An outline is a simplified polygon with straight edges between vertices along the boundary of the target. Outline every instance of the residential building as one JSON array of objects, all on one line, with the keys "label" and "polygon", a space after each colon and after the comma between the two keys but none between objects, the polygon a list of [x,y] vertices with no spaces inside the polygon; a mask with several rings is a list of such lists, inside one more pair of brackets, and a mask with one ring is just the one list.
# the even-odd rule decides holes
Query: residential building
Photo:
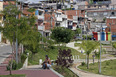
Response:
[{"label": "residential building", "polygon": [[116,40],[116,16],[112,16],[114,17],[107,17],[106,21],[107,27],[106,32],[111,32],[112,34],[112,40]]},{"label": "residential building", "polygon": [[106,10],[102,9],[104,10],[87,10],[87,16],[89,20],[90,18],[91,22],[91,26],[90,26],[92,31],[100,32],[102,27],[103,30],[101,31],[105,31],[106,26],[107,28],[106,21],[106,17],[115,16],[116,16],[116,10]]}]

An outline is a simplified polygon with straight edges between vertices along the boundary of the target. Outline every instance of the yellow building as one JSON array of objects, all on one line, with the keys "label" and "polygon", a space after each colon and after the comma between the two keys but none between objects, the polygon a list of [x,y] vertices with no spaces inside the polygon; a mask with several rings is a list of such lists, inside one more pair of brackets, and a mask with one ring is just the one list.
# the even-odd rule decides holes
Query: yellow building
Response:
[{"label": "yellow building", "polygon": [[[3,11],[3,1],[1,0],[0,1],[0,26],[2,26],[3,20],[3,13],[2,15],[1,11]],[[2,40],[2,35],[0,31],[0,43]]]}]

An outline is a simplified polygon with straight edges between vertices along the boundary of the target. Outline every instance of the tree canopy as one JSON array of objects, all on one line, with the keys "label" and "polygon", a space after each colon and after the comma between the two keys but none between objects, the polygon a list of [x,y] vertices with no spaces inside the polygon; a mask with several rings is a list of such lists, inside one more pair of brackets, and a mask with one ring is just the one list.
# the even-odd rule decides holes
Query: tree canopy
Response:
[{"label": "tree canopy", "polygon": [[74,35],[74,32],[72,30],[63,28],[61,27],[57,27],[52,30],[51,38],[53,39],[58,43],[66,43],[70,42]]}]

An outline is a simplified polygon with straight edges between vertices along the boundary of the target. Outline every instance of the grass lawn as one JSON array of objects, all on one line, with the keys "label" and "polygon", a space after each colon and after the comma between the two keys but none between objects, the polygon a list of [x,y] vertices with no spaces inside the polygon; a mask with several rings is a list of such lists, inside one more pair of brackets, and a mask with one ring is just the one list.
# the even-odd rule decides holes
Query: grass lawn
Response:
[{"label": "grass lawn", "polygon": [[74,44],[75,47],[79,47],[80,45],[80,43],[74,43]]},{"label": "grass lawn", "polygon": [[[115,74],[116,70],[116,60],[108,60],[110,61],[105,61],[101,63],[102,67],[101,66],[101,71],[103,75],[107,75],[116,77],[116,72]],[[83,66],[79,65],[81,66],[77,67],[83,70],[95,73],[99,74],[98,73],[98,63],[94,63],[96,64],[91,64],[89,65],[89,69],[86,68],[86,65]]]},{"label": "grass lawn", "polygon": [[57,66],[53,66],[53,69],[65,77],[80,77],[78,76],[69,69],[65,67]]},{"label": "grass lawn", "polygon": [[0,75],[0,77],[26,77],[26,75]]},{"label": "grass lawn", "polygon": [[[33,59],[33,61],[31,57],[29,57],[29,65],[39,64],[39,59],[45,60],[45,55],[48,55],[49,56],[51,60],[56,60],[57,59],[58,51],[58,47],[54,47],[53,49],[47,49],[47,51],[45,51],[42,49],[38,50],[40,51],[34,55]],[[72,51],[72,55],[79,55],[81,59],[82,57],[84,60],[85,57],[86,56],[76,50],[71,48],[66,47],[62,47],[62,49],[71,49]]]}]

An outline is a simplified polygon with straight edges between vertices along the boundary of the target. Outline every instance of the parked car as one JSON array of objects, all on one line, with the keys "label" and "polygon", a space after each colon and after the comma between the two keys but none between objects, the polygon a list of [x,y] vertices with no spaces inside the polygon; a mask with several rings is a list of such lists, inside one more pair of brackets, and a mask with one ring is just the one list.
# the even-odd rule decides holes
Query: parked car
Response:
[{"label": "parked car", "polygon": [[91,40],[96,40],[96,38],[92,37]]},{"label": "parked car", "polygon": [[76,35],[76,39],[79,40],[83,40],[83,37],[77,36]]}]

